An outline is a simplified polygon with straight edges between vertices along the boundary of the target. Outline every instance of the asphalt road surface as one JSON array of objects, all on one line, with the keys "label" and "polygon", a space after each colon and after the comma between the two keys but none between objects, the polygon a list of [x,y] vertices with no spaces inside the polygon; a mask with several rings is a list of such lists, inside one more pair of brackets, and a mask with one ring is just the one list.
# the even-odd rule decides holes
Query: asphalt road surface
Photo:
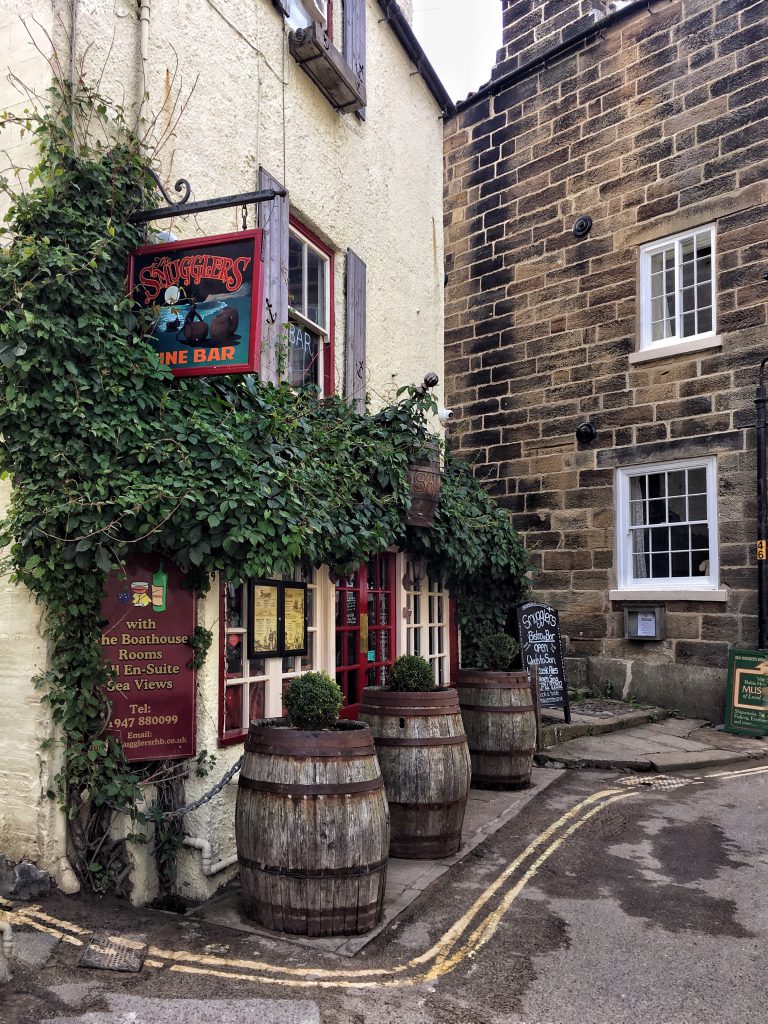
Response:
[{"label": "asphalt road surface", "polygon": [[[644,1024],[763,1024],[768,1018],[768,768],[751,762],[726,772],[713,769],[673,776],[672,788],[627,784],[627,775],[569,771],[529,804],[522,813],[428,890],[401,918],[354,959],[323,955],[282,940],[249,935],[165,914],[136,910],[113,901],[95,903],[56,897],[16,918],[13,930],[39,950],[0,991],[1,1024],[241,1024]],[[105,927],[115,934],[146,934],[150,946],[141,972],[127,975],[76,966],[93,929]]]}]

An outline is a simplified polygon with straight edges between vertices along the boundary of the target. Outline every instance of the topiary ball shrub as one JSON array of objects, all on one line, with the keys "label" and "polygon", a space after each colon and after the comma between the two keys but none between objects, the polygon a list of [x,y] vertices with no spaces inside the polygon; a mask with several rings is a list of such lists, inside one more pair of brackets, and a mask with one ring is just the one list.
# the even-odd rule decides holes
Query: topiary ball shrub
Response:
[{"label": "topiary ball shrub", "polygon": [[473,667],[484,671],[509,671],[519,651],[519,644],[511,635],[501,632],[485,634],[476,640],[472,659],[474,663]]},{"label": "topiary ball shrub", "polygon": [[420,656],[410,655],[403,655],[395,660],[388,674],[387,681],[388,688],[394,691],[419,692],[431,691],[437,688],[435,682],[432,670],[428,662]]},{"label": "topiary ball shrub", "polygon": [[333,728],[336,724],[344,701],[343,694],[337,683],[324,672],[307,672],[292,681],[284,694],[284,702],[289,720],[295,728],[305,731],[316,731]]}]

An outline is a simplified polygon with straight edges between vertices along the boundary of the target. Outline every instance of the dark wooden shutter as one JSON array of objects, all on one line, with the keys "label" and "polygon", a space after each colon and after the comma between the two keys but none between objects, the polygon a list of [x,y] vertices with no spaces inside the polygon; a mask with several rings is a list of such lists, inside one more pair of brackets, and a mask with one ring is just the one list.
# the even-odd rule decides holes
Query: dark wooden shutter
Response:
[{"label": "dark wooden shutter", "polygon": [[345,364],[345,394],[354,408],[361,412],[365,410],[366,384],[366,264],[349,248],[346,255],[346,279],[345,283],[346,301]]},{"label": "dark wooden shutter", "polygon": [[[259,226],[264,229],[264,297],[260,376],[261,380],[278,382],[278,344],[285,341],[286,326],[288,319],[288,284],[289,206],[287,197],[277,197],[272,200],[258,204]],[[259,173],[259,189],[279,189],[283,186],[261,167]]]},{"label": "dark wooden shutter", "polygon": [[[343,7],[343,55],[346,61],[352,69],[359,84],[364,88],[366,79],[366,0],[344,0]],[[358,118],[365,119],[366,112],[364,108],[357,111]]]}]

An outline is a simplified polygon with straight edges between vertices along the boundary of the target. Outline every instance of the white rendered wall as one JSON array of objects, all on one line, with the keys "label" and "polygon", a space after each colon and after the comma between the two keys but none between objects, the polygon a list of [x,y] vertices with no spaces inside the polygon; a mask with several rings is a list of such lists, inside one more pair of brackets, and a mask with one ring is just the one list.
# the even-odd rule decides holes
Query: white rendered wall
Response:
[{"label": "white rendered wall", "polygon": [[[196,200],[256,189],[260,164],[289,189],[291,211],[335,251],[336,390],[342,390],[344,358],[344,253],[351,247],[367,264],[367,367],[373,406],[381,406],[402,384],[420,382],[427,370],[443,371],[442,125],[436,103],[373,0],[367,6],[367,120],[336,112],[290,56],[282,18],[270,0],[152,0],[146,84],[141,69],[135,0],[79,0],[76,48],[90,82],[102,77],[101,90],[135,116],[145,88],[149,139],[164,140],[156,154],[156,166],[169,189],[178,176],[190,178]],[[39,790],[39,739],[45,735],[45,714],[30,683],[32,661],[24,655],[2,665],[2,685],[23,707],[24,734],[11,768],[0,759],[0,808],[12,797],[19,805],[17,817],[0,825],[19,833],[11,850],[27,852],[52,871],[54,863],[28,799]],[[38,88],[47,78],[46,61],[19,43],[33,17],[47,26],[65,67],[69,60],[70,3],[59,0],[4,0],[0,23],[0,71],[10,65]],[[214,631],[215,642],[198,677],[197,746],[217,755],[218,762],[209,780],[189,780],[186,794],[191,801],[240,757],[242,747],[217,747],[219,686],[218,592],[215,587],[199,606],[199,622]],[[234,783],[223,794],[184,820],[186,834],[210,841],[214,862],[233,854]],[[235,208],[157,224],[182,238],[239,230],[241,212]],[[233,873],[234,868],[206,880],[200,869],[200,852],[186,849],[179,856],[181,895],[203,900]],[[9,611],[22,602],[27,649],[43,651],[27,596],[5,587],[0,608],[0,638],[15,634]],[[155,894],[155,878],[148,847],[135,848],[134,901],[143,903]],[[20,731],[10,722],[0,726],[0,754]],[[11,137],[12,157],[19,164],[30,159],[29,149]],[[332,620],[325,633],[327,667],[332,671]],[[341,49],[341,4],[335,12],[334,40]],[[279,713],[274,695],[268,695],[267,713]],[[2,836],[0,852],[11,853]],[[442,378],[436,394],[442,403]]]}]

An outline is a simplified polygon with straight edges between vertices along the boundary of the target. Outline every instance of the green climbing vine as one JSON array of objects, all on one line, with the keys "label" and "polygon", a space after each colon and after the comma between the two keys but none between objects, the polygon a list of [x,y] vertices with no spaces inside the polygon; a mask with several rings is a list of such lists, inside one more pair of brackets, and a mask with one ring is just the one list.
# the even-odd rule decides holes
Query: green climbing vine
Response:
[{"label": "green climbing vine", "polygon": [[[257,377],[176,379],[158,362],[125,289],[126,255],[145,239],[128,215],[154,201],[147,151],[120,111],[88,87],[52,89],[50,104],[41,111],[1,117],[34,138],[40,158],[23,191],[0,181],[10,201],[0,258],[0,471],[14,483],[0,535],[14,579],[28,587],[44,607],[51,666],[38,679],[60,738],[63,761],[54,792],[70,818],[70,856],[82,881],[95,889],[127,892],[128,864],[123,843],[109,837],[116,809],[129,808],[139,822],[142,783],[162,778],[165,801],[174,795],[178,775],[157,764],[132,768],[108,730],[109,708],[103,694],[109,675],[99,655],[103,578],[133,551],[157,551],[172,559],[204,590],[214,573],[237,579],[290,571],[299,560],[345,570],[396,543],[405,544],[403,521],[409,505],[407,469],[422,451],[434,402],[422,389],[404,388],[394,403],[375,414],[358,414],[343,399],[261,382]],[[522,591],[527,567],[523,549],[509,522],[460,463],[449,463],[435,530],[408,530],[408,542],[442,566],[461,603],[462,623],[493,615]],[[169,872],[182,834],[174,825],[160,847]],[[200,666],[212,638],[201,628],[191,640],[193,664]]]}]

